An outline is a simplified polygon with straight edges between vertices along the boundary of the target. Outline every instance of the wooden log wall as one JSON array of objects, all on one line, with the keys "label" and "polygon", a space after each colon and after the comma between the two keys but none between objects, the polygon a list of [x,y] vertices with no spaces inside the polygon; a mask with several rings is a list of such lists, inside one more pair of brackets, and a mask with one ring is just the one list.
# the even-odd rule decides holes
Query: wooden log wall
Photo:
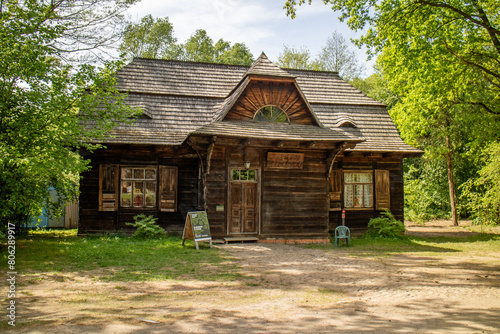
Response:
[{"label": "wooden log wall", "polygon": [[[91,159],[91,169],[83,173],[80,185],[80,213],[79,233],[99,233],[107,231],[117,231],[134,229],[126,225],[126,222],[134,222],[133,217],[138,214],[143,213],[159,218],[157,222],[168,231],[181,231],[184,225],[186,212],[200,209],[198,197],[198,155],[188,147],[180,147],[175,149],[171,147],[128,145],[109,145],[107,150],[98,150],[92,154],[84,154],[85,159]],[[118,208],[118,211],[98,211],[99,176],[99,164],[113,164],[143,166],[156,166],[163,165],[178,166],[178,183],[177,212],[160,212],[156,209],[140,209]]]},{"label": "wooden log wall", "polygon": [[[304,164],[301,170],[289,169],[277,169],[267,168],[266,163],[267,152],[272,151],[267,148],[245,146],[244,142],[237,146],[221,146],[225,142],[218,139],[210,160],[210,172],[207,176],[206,208],[211,226],[212,236],[218,237],[227,235],[227,223],[230,207],[228,196],[229,178],[226,172],[232,168],[242,168],[245,162],[250,162],[250,169],[259,169],[261,181],[259,199],[261,208],[260,223],[260,238],[303,238],[304,236],[325,237],[328,231],[328,183],[326,177],[326,150],[294,150],[289,153],[304,153]],[[216,207],[224,205],[224,211],[217,211]],[[280,149],[276,152],[287,152],[287,149]]]},{"label": "wooden log wall", "polygon": [[328,231],[328,183],[326,177],[326,151],[303,151],[304,159],[303,170],[280,170],[264,168],[262,186],[262,236],[267,237],[302,238],[306,236],[325,236]]},{"label": "wooden log wall", "polygon": [[[398,220],[404,221],[404,194],[402,158],[394,157],[389,157],[385,158],[381,156],[378,157],[350,156],[348,157],[340,157],[334,165],[334,169],[341,169],[350,171],[385,170],[389,170],[390,186],[390,210]],[[380,216],[381,211],[361,209],[346,209],[346,227],[365,229],[370,219]],[[341,225],[341,211],[330,211],[330,231],[334,230],[336,226]],[[376,199],[374,194],[373,200],[375,204]]]}]

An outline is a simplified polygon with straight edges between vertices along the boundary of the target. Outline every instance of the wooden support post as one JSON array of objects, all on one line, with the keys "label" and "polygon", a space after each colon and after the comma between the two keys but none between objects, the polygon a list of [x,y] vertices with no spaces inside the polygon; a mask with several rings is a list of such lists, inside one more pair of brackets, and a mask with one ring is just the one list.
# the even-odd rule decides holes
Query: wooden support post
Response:
[{"label": "wooden support post", "polygon": [[210,173],[211,163],[211,159],[212,155],[215,145],[217,137],[215,136],[214,135],[211,139],[210,144],[207,150],[206,165],[206,174],[209,175]]}]

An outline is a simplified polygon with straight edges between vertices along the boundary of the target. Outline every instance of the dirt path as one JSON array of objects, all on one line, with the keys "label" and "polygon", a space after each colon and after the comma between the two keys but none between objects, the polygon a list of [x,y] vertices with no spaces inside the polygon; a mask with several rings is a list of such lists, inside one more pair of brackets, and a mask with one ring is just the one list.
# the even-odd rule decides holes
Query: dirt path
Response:
[{"label": "dirt path", "polygon": [[[50,278],[25,285],[20,298],[22,320],[31,323],[19,333],[273,333],[500,333],[500,253],[463,255],[442,249],[424,253],[389,257],[353,257],[348,249],[329,251],[277,244],[238,244],[219,246],[238,259],[245,278],[236,283],[174,281],[135,283],[102,283],[90,277],[69,276],[58,280]],[[430,229],[417,226],[410,228],[410,233],[467,233],[462,229],[435,227]]]}]

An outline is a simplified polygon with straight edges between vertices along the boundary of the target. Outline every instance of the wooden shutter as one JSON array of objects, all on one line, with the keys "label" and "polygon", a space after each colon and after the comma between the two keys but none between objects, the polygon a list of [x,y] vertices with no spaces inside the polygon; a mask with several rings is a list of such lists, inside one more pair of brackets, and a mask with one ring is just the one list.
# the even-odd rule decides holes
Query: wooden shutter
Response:
[{"label": "wooden shutter", "polygon": [[118,208],[119,197],[118,193],[119,185],[118,187],[119,179],[119,166],[115,164],[109,165],[99,165],[99,197],[98,201],[99,205],[99,211],[116,211]]},{"label": "wooden shutter", "polygon": [[390,210],[390,185],[389,170],[375,170],[375,188],[376,206],[376,210],[381,210],[386,209]]},{"label": "wooden shutter", "polygon": [[159,201],[160,211],[167,212],[177,212],[177,197],[178,175],[178,170],[176,166],[160,166],[159,171]]}]

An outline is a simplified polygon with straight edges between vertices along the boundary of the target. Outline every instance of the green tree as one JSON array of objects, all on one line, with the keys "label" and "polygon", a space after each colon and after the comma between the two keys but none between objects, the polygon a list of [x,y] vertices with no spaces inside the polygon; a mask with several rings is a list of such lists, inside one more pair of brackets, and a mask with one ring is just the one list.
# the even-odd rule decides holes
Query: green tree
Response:
[{"label": "green tree", "polygon": [[500,142],[493,142],[485,151],[483,158],[485,163],[483,167],[479,172],[479,177],[475,179],[471,179],[467,182],[463,184],[463,190],[462,197],[466,202],[468,208],[475,212],[476,219],[481,223],[485,223],[500,224]]},{"label": "green tree", "polygon": [[279,55],[278,59],[276,62],[277,65],[282,68],[296,69],[313,70],[319,70],[318,63],[311,59],[312,57],[309,50],[303,46],[300,50],[295,48],[296,47],[284,45],[284,49]]},{"label": "green tree", "polygon": [[348,81],[361,76],[364,70],[364,66],[360,64],[357,58],[355,50],[351,46],[349,42],[338,32],[334,31],[331,36],[327,40],[326,44],[322,49],[319,55],[318,60],[319,66],[322,70],[338,72],[343,79]]},{"label": "green tree", "polygon": [[184,54],[183,56],[184,60],[192,61],[197,62],[215,62],[215,47],[212,39],[208,35],[206,31],[202,29],[199,29],[187,40],[183,46]]},{"label": "green tree", "polygon": [[[9,222],[18,226],[40,213],[45,201],[49,200],[48,187],[54,187],[61,197],[60,203],[50,203],[55,212],[67,200],[75,199],[78,194],[79,173],[86,168],[86,163],[78,153],[78,148],[91,149],[96,146],[84,144],[94,138],[100,138],[113,127],[116,121],[127,121],[133,112],[123,104],[123,97],[114,89],[115,81],[114,74],[119,64],[110,63],[100,70],[88,65],[75,66],[63,65],[59,59],[60,51],[52,46],[58,38],[64,37],[66,25],[60,25],[57,3],[2,1],[0,7],[0,190],[0,228],[4,230]],[[86,127],[89,123],[93,124],[92,128]]]},{"label": "green tree", "polygon": [[382,73],[378,69],[373,74],[366,78],[356,77],[349,82],[368,96],[387,105],[387,109],[389,110],[393,107],[399,102],[400,98],[394,91],[390,89],[388,81],[384,77]]},{"label": "green tree", "polygon": [[[500,93],[500,22],[500,2],[493,0],[474,2],[451,0],[411,0],[399,1],[385,0],[378,2],[367,0],[353,2],[345,0],[326,0],[334,9],[341,12],[340,20],[347,20],[347,24],[354,30],[367,28],[366,33],[358,42],[369,47],[372,55],[378,54],[378,63],[392,90],[402,97],[400,102],[390,111],[404,137],[415,145],[421,145],[431,157],[446,160],[452,218],[457,223],[456,202],[456,190],[460,188],[457,166],[468,165],[468,161],[477,161],[482,148],[499,137]],[[297,1],[287,1],[286,7],[293,16]],[[300,0],[299,5],[306,1]],[[462,129],[468,129],[466,134]]]},{"label": "green tree", "polygon": [[139,57],[152,58],[175,59],[179,58],[180,54],[180,47],[176,44],[177,40],[173,34],[174,30],[173,26],[169,21],[168,17],[155,19],[150,14],[141,19],[139,23],[135,24],[131,23],[125,29],[123,38],[120,47],[120,51],[125,53],[128,58]]},{"label": "green tree", "polygon": [[249,49],[242,43],[237,43],[231,46],[231,43],[220,39],[214,44],[212,39],[210,38],[205,30],[201,29],[195,32],[185,43],[182,47],[184,52],[182,58],[184,60],[200,62],[220,63],[238,65],[251,65],[254,61],[253,56]]},{"label": "green tree", "polygon": [[[224,52],[217,54],[215,60],[218,63],[238,65],[243,65],[250,66],[254,61],[253,56],[249,49],[245,44],[241,43],[236,43],[231,47],[229,42],[226,42],[228,47],[224,49]],[[216,50],[219,50],[216,45]]]},{"label": "green tree", "polygon": [[[399,65],[405,65],[411,69],[421,68],[424,73],[437,59],[442,66],[452,66],[456,68],[456,74],[461,73],[462,86],[458,94],[448,97],[449,103],[465,105],[491,113],[500,114],[500,68],[499,64],[500,52],[500,3],[496,0],[475,1],[451,0],[406,0],[397,2],[392,0],[375,1],[371,0],[352,1],[346,0],[322,0],[326,4],[330,4],[332,9],[341,13],[340,20],[345,21],[352,30],[367,29],[367,33],[358,40],[358,44],[364,44],[370,48],[372,54],[384,53],[391,49],[393,54],[397,54],[400,61]],[[303,4],[305,0],[290,0],[285,2],[285,7],[290,15],[295,16],[295,6]],[[384,68],[388,67],[398,71],[394,58],[391,64],[386,61],[380,65]],[[393,81],[392,77],[388,76],[388,81]]]},{"label": "green tree", "polygon": [[174,30],[172,25],[167,18],[161,18],[155,19],[149,14],[136,24],[130,24],[126,27],[123,39],[119,49],[126,54],[128,58],[139,57],[180,60],[199,62],[218,63],[241,65],[251,65],[253,62],[253,56],[248,48],[242,43],[237,43],[231,46],[231,43],[221,39],[214,44],[212,39],[205,30],[198,30],[183,44],[177,44],[177,40],[173,34]]}]

